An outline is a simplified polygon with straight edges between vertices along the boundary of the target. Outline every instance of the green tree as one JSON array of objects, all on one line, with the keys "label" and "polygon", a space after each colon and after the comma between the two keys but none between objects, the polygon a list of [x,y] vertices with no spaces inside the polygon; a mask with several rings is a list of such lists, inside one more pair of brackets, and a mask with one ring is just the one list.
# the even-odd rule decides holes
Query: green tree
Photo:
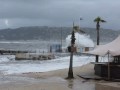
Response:
[{"label": "green tree", "polygon": [[[97,45],[99,45],[100,39],[99,30],[100,32],[100,23],[103,23],[107,21],[104,20],[100,18],[102,17],[98,17],[96,18],[95,18],[94,22],[96,22],[96,26],[97,34]],[[98,62],[98,60],[99,56],[97,54],[96,56],[96,62]]]}]

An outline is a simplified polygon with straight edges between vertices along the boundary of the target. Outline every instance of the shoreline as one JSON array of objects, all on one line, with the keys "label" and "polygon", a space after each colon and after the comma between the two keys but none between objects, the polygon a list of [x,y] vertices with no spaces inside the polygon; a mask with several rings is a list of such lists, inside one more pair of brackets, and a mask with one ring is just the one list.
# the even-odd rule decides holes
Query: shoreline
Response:
[{"label": "shoreline", "polygon": [[[10,61],[10,60],[6,62],[1,63],[2,65],[0,67],[2,71],[3,69],[3,73],[8,74],[15,74],[19,73],[18,74],[22,73],[31,72],[46,72],[56,70],[69,68],[69,56],[66,56],[66,57],[54,59],[52,60],[39,61],[37,60],[33,62],[28,60],[19,62],[20,61]],[[73,67],[82,66],[85,64],[89,63],[93,58],[94,60],[94,57],[90,57],[88,60],[88,57],[84,56],[80,57],[78,56],[74,56],[74,60]],[[4,60],[5,59],[9,59],[7,58],[3,58],[5,57],[1,58]]]},{"label": "shoreline", "polygon": [[[74,76],[76,78],[69,80],[70,79],[65,79],[68,75],[68,68],[66,69],[62,69],[56,70],[45,72],[33,72],[18,74],[7,75],[7,78],[3,80],[9,79],[9,77],[11,81],[0,84],[0,90],[107,90],[103,88],[102,89],[102,85],[107,85],[103,83],[110,83],[109,81],[99,80],[101,81],[91,80],[86,80],[82,78],[81,78],[78,76],[76,76],[82,74],[89,75],[93,75],[94,73],[94,65],[92,64],[86,64],[86,65],[75,67],[73,68]],[[99,82],[101,86],[100,88],[99,86]],[[109,88],[111,87],[109,86],[105,86]],[[115,89],[110,89],[113,90],[117,90]],[[115,85],[117,84],[119,83],[115,83]],[[111,84],[114,85],[114,83]],[[5,75],[4,78],[6,77]],[[96,89],[97,88],[99,89]]]},{"label": "shoreline", "polygon": [[[79,73],[80,75],[80,69],[82,73],[83,72],[87,70],[87,68],[83,68],[87,66],[90,70],[89,66],[90,67],[92,68],[91,64],[87,64],[87,65],[76,67],[73,68],[74,75],[75,79],[73,79],[69,80],[65,79],[67,77],[68,73],[68,68],[66,69],[61,69],[52,71],[44,72],[35,72],[37,73],[32,72],[28,73],[7,75],[8,76],[7,79],[9,79],[9,76],[11,81],[8,82],[10,83],[5,83],[0,85],[0,90],[80,90],[81,86],[83,89],[84,90],[93,90],[93,89],[95,86],[94,82],[91,81],[89,82],[77,76]],[[6,77],[5,75],[4,77]],[[11,79],[12,77],[12,81]]]},{"label": "shoreline", "polygon": [[[51,77],[51,76],[58,76],[58,77],[64,78],[66,76],[67,77],[68,74],[68,70],[69,68],[57,69],[57,70],[46,71],[46,72],[26,72],[26,73],[22,73],[20,75],[22,75],[22,76],[27,76],[27,77],[30,76],[31,77],[31,76],[34,78],[34,76],[38,76],[39,77],[39,76],[42,76],[42,77]],[[94,71],[93,71],[94,66],[91,64],[89,63],[81,66],[76,66],[76,67],[73,67],[73,73],[76,78],[76,75],[80,74],[80,73],[90,73],[93,74]],[[88,69],[89,68],[89,70]],[[33,75],[33,76],[32,76]],[[45,75],[45,76],[44,76]]]}]

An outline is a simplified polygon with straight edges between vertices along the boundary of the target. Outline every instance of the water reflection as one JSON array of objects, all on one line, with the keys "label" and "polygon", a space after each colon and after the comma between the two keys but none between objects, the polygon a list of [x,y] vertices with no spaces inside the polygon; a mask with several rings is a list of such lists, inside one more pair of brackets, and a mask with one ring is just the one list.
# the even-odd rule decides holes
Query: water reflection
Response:
[{"label": "water reflection", "polygon": [[71,80],[67,80],[68,82],[68,87],[72,89],[73,89],[74,84],[74,80],[72,78]]},{"label": "water reflection", "polygon": [[72,80],[67,80],[67,84],[70,89],[75,90],[95,90],[95,82],[93,81],[86,81],[85,79],[85,81],[78,79],[70,79]]}]

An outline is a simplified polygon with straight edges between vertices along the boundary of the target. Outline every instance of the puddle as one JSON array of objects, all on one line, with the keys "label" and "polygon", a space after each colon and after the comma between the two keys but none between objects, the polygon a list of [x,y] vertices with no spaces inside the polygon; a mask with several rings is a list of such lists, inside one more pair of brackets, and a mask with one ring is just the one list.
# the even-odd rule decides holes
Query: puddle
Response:
[{"label": "puddle", "polygon": [[78,79],[74,79],[72,80],[67,80],[67,84],[69,85],[67,85],[70,89],[75,90],[95,90],[95,84],[91,82],[87,81],[89,82],[86,82],[82,83],[84,82]]}]

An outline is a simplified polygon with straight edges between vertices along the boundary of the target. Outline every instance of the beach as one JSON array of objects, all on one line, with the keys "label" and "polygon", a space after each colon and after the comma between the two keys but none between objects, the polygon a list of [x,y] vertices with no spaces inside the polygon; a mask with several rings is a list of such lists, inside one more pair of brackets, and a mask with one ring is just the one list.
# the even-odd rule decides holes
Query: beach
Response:
[{"label": "beach", "polygon": [[[78,75],[81,73],[85,73],[87,70],[87,73],[94,73],[90,71],[93,71],[93,66],[92,64],[88,64],[80,67],[74,67],[73,72],[74,70],[74,79],[69,80],[67,79],[66,79],[68,71],[68,69],[63,69],[57,70],[46,72],[33,72],[18,74],[9,75],[3,76],[5,77],[3,78],[8,77],[7,79],[8,81],[4,83],[1,83],[0,86],[0,90],[95,90],[95,81],[91,80],[85,80],[79,77]],[[9,78],[13,78],[9,80],[8,80]]]},{"label": "beach", "polygon": [[[69,57],[61,58],[51,61],[29,61],[15,61],[12,59],[11,59],[12,61],[7,60],[6,58],[2,58],[1,64],[0,79],[0,90],[119,90],[120,88],[120,83],[118,82],[114,82],[101,80],[85,79],[84,79],[79,76],[88,76],[93,77],[95,76],[94,71],[94,64],[92,64],[90,63],[90,59],[95,59],[92,57],[86,60],[86,57],[82,57],[80,58],[77,56],[75,56],[74,59],[74,68],[73,66],[74,79],[66,79],[68,75],[68,68],[66,68],[68,64],[69,61]],[[45,71],[43,72],[39,72],[41,71]],[[46,64],[47,66],[47,67],[45,66]],[[9,58],[10,60],[10,57]],[[89,61],[86,61],[87,60]],[[40,67],[40,70],[39,69]]]}]

